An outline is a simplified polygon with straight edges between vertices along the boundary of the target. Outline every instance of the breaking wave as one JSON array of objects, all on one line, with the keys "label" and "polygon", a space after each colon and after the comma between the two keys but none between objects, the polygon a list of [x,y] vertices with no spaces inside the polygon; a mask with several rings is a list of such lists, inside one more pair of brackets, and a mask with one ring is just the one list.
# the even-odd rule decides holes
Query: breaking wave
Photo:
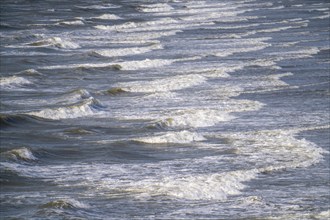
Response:
[{"label": "breaking wave", "polygon": [[51,47],[65,49],[73,49],[80,48],[80,46],[76,43],[73,42],[69,40],[65,40],[59,37],[53,37],[45,39],[26,44],[26,46],[35,47]]},{"label": "breaking wave", "polygon": [[33,154],[28,148],[23,147],[23,148],[14,149],[12,150],[1,153],[1,155],[9,159],[16,161],[21,161],[28,162],[37,160],[37,159]]},{"label": "breaking wave", "polygon": [[151,81],[147,81],[143,82],[139,81],[119,84],[116,86],[122,87],[124,90],[132,92],[144,92],[148,93],[157,92],[164,92],[183,89],[186,88],[203,83],[207,80],[206,78],[200,75],[196,74],[192,74],[188,75],[181,75],[165,78],[155,80]]},{"label": "breaking wave", "polygon": [[17,76],[11,76],[9,77],[1,77],[0,79],[0,83],[1,89],[9,90],[12,89],[19,89],[24,87],[22,86],[33,84],[32,82],[27,79],[23,77]]},{"label": "breaking wave", "polygon": [[92,97],[89,98],[77,104],[63,107],[55,108],[50,108],[32,112],[26,113],[29,115],[37,116],[37,117],[55,120],[65,119],[72,118],[76,118],[95,115],[96,114],[100,112],[103,108],[99,101]]}]

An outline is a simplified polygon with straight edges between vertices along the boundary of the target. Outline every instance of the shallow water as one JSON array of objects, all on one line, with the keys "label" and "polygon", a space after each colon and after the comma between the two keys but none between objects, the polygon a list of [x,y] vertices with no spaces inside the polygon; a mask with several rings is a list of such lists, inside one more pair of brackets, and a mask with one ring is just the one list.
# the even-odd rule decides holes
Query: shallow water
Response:
[{"label": "shallow water", "polygon": [[329,61],[329,2],[320,0],[310,1],[305,0],[265,1],[256,0],[222,1],[211,0],[199,1],[178,0],[168,1],[119,0],[107,1],[4,1],[0,3],[1,76],[0,80],[1,90],[1,196],[0,215],[2,219],[268,219],[326,219],[330,218],[329,113],[330,108]]}]

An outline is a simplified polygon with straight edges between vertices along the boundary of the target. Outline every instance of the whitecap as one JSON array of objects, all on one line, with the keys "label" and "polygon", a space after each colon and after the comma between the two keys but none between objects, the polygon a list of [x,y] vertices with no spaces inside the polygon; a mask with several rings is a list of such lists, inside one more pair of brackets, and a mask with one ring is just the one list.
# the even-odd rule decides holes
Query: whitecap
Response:
[{"label": "whitecap", "polygon": [[70,104],[78,102],[92,97],[90,93],[85,89],[76,89],[78,90],[74,90],[60,96],[61,97],[55,98],[53,102],[59,104]]},{"label": "whitecap", "polygon": [[196,74],[189,74],[187,75],[179,75],[171,77],[164,78],[151,81],[137,81],[125,83],[117,84],[117,86],[122,88],[127,91],[134,92],[144,92],[148,93],[159,92],[165,92],[169,91],[178,90],[194,86],[202,83],[208,80],[204,77],[200,75]]},{"label": "whitecap", "polygon": [[42,40],[30,43],[23,45],[26,47],[52,47],[66,49],[75,49],[80,47],[78,44],[73,42],[69,40],[65,40],[59,37],[51,37]]},{"label": "whitecap", "polygon": [[190,128],[192,127],[196,128],[201,127],[207,127],[215,125],[221,122],[228,121],[229,121],[235,118],[235,117],[231,115],[227,112],[217,109],[206,108],[204,109],[192,109],[172,111],[171,112],[166,118],[162,119],[159,123],[161,123],[163,126],[176,127]]},{"label": "whitecap", "polygon": [[172,11],[174,8],[168,4],[164,3],[155,3],[157,4],[140,5],[139,5],[137,9],[142,12],[151,13],[161,12],[165,12]]},{"label": "whitecap", "polygon": [[176,198],[180,199],[189,200],[218,200],[222,201],[226,200],[228,196],[233,195],[237,195],[241,193],[240,191],[246,187],[242,182],[248,181],[256,177],[258,173],[256,170],[238,170],[235,171],[213,174],[187,175],[171,177],[166,177],[157,182],[153,182],[143,181],[135,183],[136,187],[139,187],[135,190],[140,191],[144,190],[148,192],[148,194],[155,195],[165,195]]},{"label": "whitecap", "polygon": [[32,115],[43,118],[55,120],[65,119],[72,118],[76,118],[95,115],[96,114],[100,111],[100,105],[98,101],[92,97],[90,97],[82,102],[74,105],[62,107],[54,108],[49,108],[38,111],[30,112],[26,114],[31,115]]},{"label": "whitecap", "polygon": [[117,20],[122,19],[121,17],[113,14],[102,14],[102,15],[95,17],[91,17],[91,18],[103,20]]},{"label": "whitecap", "polygon": [[137,70],[142,69],[155,68],[164,66],[169,65],[175,62],[183,61],[187,61],[196,59],[200,59],[200,57],[187,57],[189,58],[175,59],[150,59],[140,60],[126,61],[110,63],[88,63],[78,64],[60,65],[41,67],[39,68],[42,69],[63,69],[82,68],[104,68],[108,67],[117,70]]},{"label": "whitecap", "polygon": [[77,20],[73,21],[61,21],[55,24],[56,25],[66,25],[70,26],[73,25],[71,26],[76,25],[84,25],[84,22],[80,20]]},{"label": "whitecap", "polygon": [[123,48],[105,49],[93,51],[95,53],[102,56],[109,57],[117,57],[131,55],[141,54],[149,52],[155,50],[163,49],[162,45],[158,44],[154,44],[154,45],[143,47],[135,47]]},{"label": "whitecap", "polygon": [[19,161],[33,161],[37,160],[37,159],[29,149],[25,147],[21,148],[15,149],[1,153],[4,156],[8,158],[13,159]]},{"label": "whitecap", "polygon": [[295,59],[312,57],[314,55],[320,52],[320,49],[316,47],[311,47],[307,48],[300,48],[295,50],[279,52],[272,52],[267,54],[272,57],[275,61],[279,61],[287,59]]},{"label": "whitecap", "polygon": [[[299,129],[288,129],[284,130],[277,129],[279,130],[270,130],[256,131],[241,133],[224,134],[219,136],[229,139],[231,144],[238,149],[239,154],[244,155],[252,155],[244,159],[257,164],[255,165],[261,168],[257,169],[261,172],[272,172],[289,168],[308,167],[319,162],[323,158],[322,154],[329,153],[315,144],[304,139],[298,139],[295,137],[299,131]],[[246,143],[250,143],[247,146]]]},{"label": "whitecap", "polygon": [[8,77],[1,77],[0,79],[0,83],[1,89],[19,89],[23,87],[24,85],[28,85],[33,84],[32,82],[27,79],[23,77],[15,76],[12,76]]},{"label": "whitecap", "polygon": [[109,3],[107,4],[94,5],[80,6],[74,6],[81,9],[94,9],[101,10],[105,9],[120,8],[121,6]]}]

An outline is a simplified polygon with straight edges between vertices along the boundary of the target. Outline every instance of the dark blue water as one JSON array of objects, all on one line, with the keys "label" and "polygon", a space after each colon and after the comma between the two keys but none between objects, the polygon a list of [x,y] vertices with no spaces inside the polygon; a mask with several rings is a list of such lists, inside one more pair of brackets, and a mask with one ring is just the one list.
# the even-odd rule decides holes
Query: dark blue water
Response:
[{"label": "dark blue water", "polygon": [[120,0],[114,1],[4,1],[0,3],[0,19],[1,151],[0,164],[1,180],[0,219],[330,219],[330,175],[329,154],[330,138],[329,13],[329,2],[320,0],[261,1],[257,0],[221,1],[212,0],[198,1],[179,0],[167,1]]}]

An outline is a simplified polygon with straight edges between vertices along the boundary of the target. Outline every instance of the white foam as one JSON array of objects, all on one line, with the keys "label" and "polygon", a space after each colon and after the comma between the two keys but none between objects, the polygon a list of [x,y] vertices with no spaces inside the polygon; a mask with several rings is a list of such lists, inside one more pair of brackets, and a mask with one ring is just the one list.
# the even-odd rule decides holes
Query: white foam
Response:
[{"label": "white foam", "polygon": [[37,160],[37,159],[30,150],[24,147],[22,148],[15,149],[2,153],[2,154],[11,158],[15,160],[32,161]]},{"label": "white foam", "polygon": [[245,160],[251,162],[253,161],[259,169],[260,172],[270,172],[290,168],[307,167],[317,163],[323,158],[322,154],[329,153],[313,143],[303,139],[298,139],[295,137],[299,131],[295,129],[287,130],[269,130],[241,133],[237,133],[222,135],[226,138],[229,138],[232,145],[239,149],[239,153],[245,156]]},{"label": "white foam", "polygon": [[272,58],[269,59],[273,59],[275,61],[279,61],[289,59],[295,59],[312,57],[314,55],[320,52],[320,49],[316,47],[312,47],[308,48],[301,48],[294,50],[290,51],[278,52],[273,52],[266,54],[272,57]]},{"label": "white foam", "polygon": [[[180,52],[183,51],[191,56],[195,54],[198,54],[202,56],[207,56],[211,55],[221,57],[226,57],[236,53],[244,53],[248,52],[261,50],[270,46],[272,44],[264,42],[272,38],[246,38],[244,39],[211,39],[213,40],[205,39],[202,40],[198,39],[192,39],[190,44],[187,44],[185,41],[179,42],[179,46],[176,46]],[[174,43],[178,44],[177,42]]]},{"label": "white foam", "polygon": [[[61,104],[69,104],[76,103],[85,99],[91,98],[92,97],[90,93],[86,90],[84,89],[78,89],[69,92],[53,100],[54,103]],[[51,101],[47,100],[49,101],[47,102],[53,102]]]},{"label": "white foam", "polygon": [[121,6],[113,4],[108,3],[108,4],[99,5],[95,5],[81,6],[75,6],[75,7],[83,9],[94,9],[101,10],[105,9],[120,8]]},{"label": "white foam", "polygon": [[166,126],[175,127],[191,128],[192,127],[196,128],[199,127],[205,127],[212,126],[224,121],[229,121],[235,118],[235,117],[226,112],[216,109],[211,109],[205,108],[207,109],[192,109],[173,111],[169,114],[169,116],[161,120],[160,124],[161,123]]},{"label": "white foam", "polygon": [[145,31],[137,32],[125,33],[125,38],[124,38],[119,34],[118,36],[114,35],[111,40],[111,42],[119,44],[156,44],[160,44],[160,41],[153,40],[155,39],[166,36],[170,36],[175,35],[180,32],[183,32],[180,30],[166,30],[164,31]]},{"label": "white foam", "polygon": [[254,45],[250,47],[234,48],[236,47],[224,49],[220,52],[216,52],[212,55],[214,55],[218,57],[226,57],[232,55],[236,53],[244,53],[248,52],[261,50],[264,49],[270,45],[265,43],[264,45]]},{"label": "white foam", "polygon": [[[158,183],[147,185],[147,190],[152,194],[165,195],[181,199],[190,200],[218,200],[225,201],[229,195],[236,195],[240,194],[240,190],[245,188],[243,182],[248,181],[256,177],[258,171],[254,170],[239,170],[237,171],[228,172],[217,174],[213,174],[209,175],[205,174],[195,175],[190,175],[171,177],[167,177],[162,180]],[[137,183],[138,185],[142,183]]]},{"label": "white foam", "polygon": [[112,14],[102,14],[102,15],[95,17],[90,17],[93,18],[103,20],[118,20],[122,19],[122,18],[116,15]]},{"label": "white foam", "polygon": [[149,52],[153,50],[162,49],[163,49],[162,45],[158,44],[155,44],[150,46],[144,47],[134,47],[126,48],[110,49],[106,49],[94,51],[97,54],[107,57],[117,57],[131,55],[141,54]]},{"label": "white foam", "polygon": [[123,24],[117,25],[97,25],[93,27],[100,30],[102,30],[120,32],[128,33],[133,32],[139,32],[160,31],[173,31],[175,30],[180,31],[184,29],[189,28],[208,25],[212,25],[215,23],[213,22],[179,22],[178,20],[171,18],[159,18],[161,19],[151,21],[141,22],[127,22]]},{"label": "white foam", "polygon": [[325,219],[330,219],[330,210],[325,210],[327,211],[323,211],[315,215],[317,216],[314,217],[322,219],[324,218]]},{"label": "white foam", "polygon": [[117,69],[118,67],[123,70],[137,70],[142,69],[155,68],[164,66],[172,64],[174,62],[185,61],[197,59],[200,59],[200,57],[189,57],[191,58],[175,59],[149,59],[132,61],[128,61],[109,63],[92,63],[78,64],[62,65],[48,66],[44,67],[40,67],[40,69],[62,69],[83,68],[101,68],[110,67],[108,68],[114,67]]},{"label": "white foam", "polygon": [[330,13],[328,12],[326,13],[324,13],[324,15],[312,17],[311,19],[326,19],[330,17]]},{"label": "white foam", "polygon": [[[25,44],[22,46],[21,47],[53,47],[67,49],[75,49],[80,47],[78,44],[73,42],[69,40],[65,40],[59,37],[53,37],[49,38],[34,42],[26,44]],[[19,47],[21,46],[13,46],[15,47]]]},{"label": "white foam", "polygon": [[244,65],[240,65],[236,64],[238,65],[228,66],[221,66],[216,68],[200,67],[195,67],[191,72],[195,73],[195,72],[200,74],[203,76],[213,78],[226,78],[230,77],[229,73],[234,72],[236,71],[244,68]]},{"label": "white foam", "polygon": [[84,22],[80,20],[77,20],[73,21],[61,21],[55,24],[56,25],[69,25],[67,26],[74,25],[84,25]]},{"label": "white foam", "polygon": [[32,115],[43,118],[51,119],[56,120],[82,117],[94,115],[98,112],[99,112],[95,106],[96,106],[98,101],[97,101],[93,98],[91,97],[81,103],[71,106],[55,108],[50,108],[32,112],[27,113],[27,114]]},{"label": "white foam", "polygon": [[23,77],[15,76],[11,76],[9,77],[1,77],[0,79],[0,83],[1,89],[18,89],[25,85],[33,84],[32,82]]},{"label": "white foam", "polygon": [[[158,27],[157,26],[165,25],[174,24],[180,23],[178,21],[172,18],[162,18],[162,19],[150,21],[140,22],[127,22],[123,24],[117,25],[107,26],[103,25],[99,25],[95,26],[95,28],[103,30],[120,31],[125,31],[123,30],[132,31],[136,31],[137,28]],[[148,29],[146,30],[150,30],[152,29]]]},{"label": "white foam", "polygon": [[280,79],[283,77],[294,75],[292,73],[288,72],[289,73],[277,74],[272,74],[267,76],[261,77],[250,77],[251,82],[247,83],[242,86],[245,88],[245,93],[252,92],[256,92],[273,91],[285,88],[299,88],[295,86],[291,86],[282,80]]},{"label": "white foam", "polygon": [[[52,181],[63,186],[88,186],[90,190],[86,193],[102,193],[107,192],[109,196],[130,196],[140,198],[159,196],[166,196],[178,199],[191,200],[226,200],[228,196],[241,194],[241,190],[245,188],[244,182],[255,178],[258,173],[258,170],[238,170],[226,172],[197,174],[190,171],[189,165],[191,161],[194,163],[200,160],[194,161],[194,159],[167,161],[153,163],[149,163],[144,166],[131,164],[100,164],[96,163],[90,164],[80,164],[36,166],[27,166],[15,163],[0,162],[1,166],[18,173],[19,175],[31,177],[41,177],[48,181]],[[207,162],[209,158],[201,159],[201,160]],[[180,165],[178,171],[175,165]],[[191,172],[184,172],[184,170],[189,171]]]},{"label": "white foam", "polygon": [[29,69],[22,71],[16,74],[23,75],[35,76],[39,76],[43,75],[43,74],[34,69]]},{"label": "white foam", "polygon": [[142,12],[150,13],[161,12],[168,12],[174,10],[172,9],[174,8],[169,5],[165,3],[158,3],[154,4],[142,5],[138,6],[138,10]]},{"label": "white foam", "polygon": [[224,85],[226,86],[221,86],[221,87],[209,90],[201,91],[196,94],[200,95],[202,97],[209,97],[215,99],[227,99],[231,97],[239,96],[244,90],[241,87],[232,85]]},{"label": "white foam", "polygon": [[139,81],[117,84],[116,86],[122,88],[127,91],[134,92],[145,92],[149,93],[156,92],[163,92],[183,89],[186,88],[200,84],[208,80],[204,77],[200,75],[196,74],[189,74],[187,75],[180,75],[161,79],[157,79],[152,81]]},{"label": "white foam", "polygon": [[175,132],[167,132],[167,133],[154,136],[147,137],[143,137],[135,139],[136,141],[153,144],[172,143],[189,143],[197,141],[202,141],[206,139],[201,135],[197,133],[189,132],[191,131],[183,130],[185,131]]}]

